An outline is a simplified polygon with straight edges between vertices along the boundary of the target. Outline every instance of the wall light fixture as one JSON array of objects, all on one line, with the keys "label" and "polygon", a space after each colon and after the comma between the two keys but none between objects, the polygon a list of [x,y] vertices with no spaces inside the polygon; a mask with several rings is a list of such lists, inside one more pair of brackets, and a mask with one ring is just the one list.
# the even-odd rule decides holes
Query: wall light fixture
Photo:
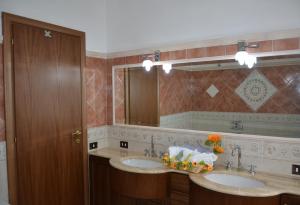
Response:
[{"label": "wall light fixture", "polygon": [[249,54],[246,50],[246,48],[258,48],[259,46],[259,44],[255,43],[248,44],[244,41],[241,41],[237,43],[238,51],[235,56],[235,60],[239,62],[240,65],[246,65],[251,69],[257,63],[257,59],[256,56],[252,55]]},{"label": "wall light fixture", "polygon": [[153,61],[157,62],[160,61],[160,51],[155,51],[154,54],[150,54],[146,55],[143,56],[143,62],[142,66],[146,68],[145,69],[146,71],[150,71],[154,64]]}]

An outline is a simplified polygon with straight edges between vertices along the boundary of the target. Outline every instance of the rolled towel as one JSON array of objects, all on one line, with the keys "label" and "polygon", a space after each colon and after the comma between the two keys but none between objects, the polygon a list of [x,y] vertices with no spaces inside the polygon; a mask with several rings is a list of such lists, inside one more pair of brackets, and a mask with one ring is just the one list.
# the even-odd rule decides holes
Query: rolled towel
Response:
[{"label": "rolled towel", "polygon": [[168,148],[170,158],[176,157],[180,152],[181,150],[182,152],[182,147],[174,146],[172,146]]},{"label": "rolled towel", "polygon": [[184,147],[188,149],[197,151],[201,153],[211,153],[213,152],[209,149],[200,145],[196,147],[186,144],[182,147]]},{"label": "rolled towel", "polygon": [[218,156],[213,153],[201,153],[197,152],[199,153],[195,154],[191,157],[191,161],[194,162],[198,163],[202,161],[203,161],[207,164],[213,166],[213,163],[217,160]]}]

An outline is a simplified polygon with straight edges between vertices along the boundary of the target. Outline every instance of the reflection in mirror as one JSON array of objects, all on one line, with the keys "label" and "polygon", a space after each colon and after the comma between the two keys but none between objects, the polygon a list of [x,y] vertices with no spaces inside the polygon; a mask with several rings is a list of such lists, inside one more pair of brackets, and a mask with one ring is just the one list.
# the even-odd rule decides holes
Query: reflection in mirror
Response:
[{"label": "reflection in mirror", "polygon": [[182,129],[262,135],[300,138],[300,55],[271,57],[260,58],[254,68],[249,69],[231,60],[208,62],[174,64],[171,72],[167,75],[159,66],[153,67],[149,73],[142,68],[114,69],[114,104],[115,124],[130,124]]}]

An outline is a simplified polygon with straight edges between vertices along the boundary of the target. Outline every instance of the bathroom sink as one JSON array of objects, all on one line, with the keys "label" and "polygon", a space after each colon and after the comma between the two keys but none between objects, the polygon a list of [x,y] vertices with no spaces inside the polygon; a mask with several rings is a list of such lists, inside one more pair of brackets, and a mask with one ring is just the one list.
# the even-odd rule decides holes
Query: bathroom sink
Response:
[{"label": "bathroom sink", "polygon": [[162,168],[164,167],[162,163],[161,162],[150,159],[142,159],[132,158],[130,159],[126,159],[122,161],[123,164],[128,166],[133,167],[145,169],[149,169]]},{"label": "bathroom sink", "polygon": [[223,174],[208,174],[204,176],[206,179],[215,183],[227,186],[241,188],[255,188],[264,187],[265,185],[263,182],[245,177],[235,175]]}]

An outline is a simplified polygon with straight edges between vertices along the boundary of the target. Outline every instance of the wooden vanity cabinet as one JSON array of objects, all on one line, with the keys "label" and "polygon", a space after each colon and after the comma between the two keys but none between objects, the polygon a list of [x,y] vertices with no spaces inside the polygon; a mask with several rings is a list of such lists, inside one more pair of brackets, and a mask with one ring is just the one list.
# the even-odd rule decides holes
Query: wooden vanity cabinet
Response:
[{"label": "wooden vanity cabinet", "polygon": [[190,191],[190,205],[221,205],[219,204],[226,205],[279,205],[280,203],[280,196],[264,197],[255,197],[239,196],[235,195],[225,194],[207,189],[200,186],[192,182],[190,184],[191,193]]},{"label": "wooden vanity cabinet", "polygon": [[293,195],[287,194],[283,194],[281,197],[281,205],[300,205],[300,196]]},{"label": "wooden vanity cabinet", "polygon": [[[221,205],[219,204],[226,205],[300,205],[300,196],[286,194],[270,197],[250,197],[225,194],[204,188],[190,181],[188,175],[177,173],[168,173],[166,181],[162,175],[161,181],[168,184],[167,189],[166,199],[156,199],[158,200],[147,199],[147,196],[144,196],[144,199],[138,199],[122,195],[113,191],[111,185],[112,184],[124,180],[116,175],[119,175],[118,170],[114,170],[116,177],[114,182],[111,181],[110,176],[113,169],[109,164],[109,159],[90,155],[89,159],[90,165],[90,205]],[[130,181],[134,182],[137,180],[135,176],[126,176],[128,186],[135,183],[129,183]],[[148,192],[152,194],[154,193],[160,194],[164,195],[165,190],[160,186],[158,192]],[[139,176],[143,178],[145,176],[141,175]],[[150,181],[146,182],[151,185]]]},{"label": "wooden vanity cabinet", "polygon": [[[101,157],[90,155],[89,157],[90,179],[90,205],[167,205],[166,200],[151,200],[139,199],[133,198],[118,194],[112,190],[111,185],[110,175],[113,168],[110,166],[108,158]],[[164,192],[163,190],[159,190],[159,193]],[[168,180],[165,180],[165,184],[166,182]]]},{"label": "wooden vanity cabinet", "polygon": [[110,205],[110,190],[109,171],[110,168],[109,163],[109,159],[90,155],[89,157],[90,177],[90,205]]},{"label": "wooden vanity cabinet", "polygon": [[169,177],[168,200],[168,204],[171,205],[189,205],[189,195],[190,190],[189,185],[189,179],[188,175],[184,174],[174,173],[169,173]]}]

